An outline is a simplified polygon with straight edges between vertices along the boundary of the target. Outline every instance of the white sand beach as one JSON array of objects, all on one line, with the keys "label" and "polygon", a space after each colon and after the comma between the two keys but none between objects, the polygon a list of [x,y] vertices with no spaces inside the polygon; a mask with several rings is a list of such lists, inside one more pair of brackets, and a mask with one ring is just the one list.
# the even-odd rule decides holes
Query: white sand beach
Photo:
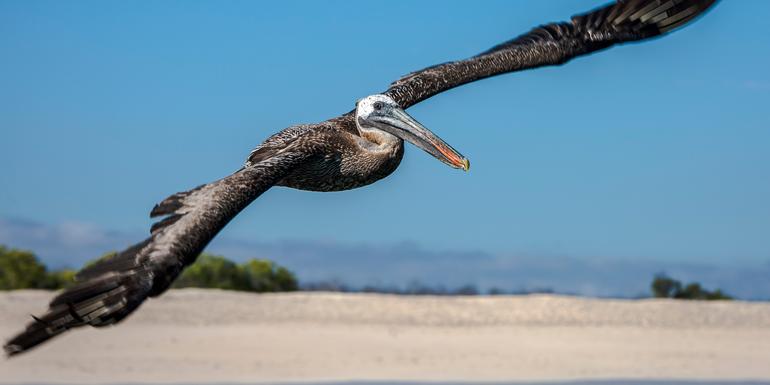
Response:
[{"label": "white sand beach", "polygon": [[[770,380],[770,303],[590,299],[549,295],[482,297],[432,297],[323,293],[252,294],[211,290],[188,289],[171,291],[148,302],[121,325],[102,329],[84,328],[70,332],[29,353],[0,361],[0,384],[35,383],[209,383],[375,380],[450,381],[521,381],[612,378],[651,379]],[[53,293],[42,291],[0,292],[0,336],[7,339],[29,321],[29,314],[41,313]]]}]

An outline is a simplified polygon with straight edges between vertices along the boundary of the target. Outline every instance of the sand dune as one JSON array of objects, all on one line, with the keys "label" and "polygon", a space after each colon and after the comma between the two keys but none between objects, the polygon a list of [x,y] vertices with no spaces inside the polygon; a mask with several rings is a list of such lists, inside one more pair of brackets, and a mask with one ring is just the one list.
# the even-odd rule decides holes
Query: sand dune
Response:
[{"label": "sand dune", "polygon": [[[0,383],[199,383],[368,380],[467,381],[514,381],[615,378],[664,379],[770,379],[770,303],[722,302],[684,302],[665,300],[613,300],[544,295],[492,297],[412,297],[366,294],[303,293],[262,295],[207,290],[175,290],[148,302],[133,316],[115,328],[75,330],[34,351],[13,359],[0,361]],[[0,292],[0,335],[7,338],[28,321],[30,313],[39,313],[53,293],[42,291]]]}]

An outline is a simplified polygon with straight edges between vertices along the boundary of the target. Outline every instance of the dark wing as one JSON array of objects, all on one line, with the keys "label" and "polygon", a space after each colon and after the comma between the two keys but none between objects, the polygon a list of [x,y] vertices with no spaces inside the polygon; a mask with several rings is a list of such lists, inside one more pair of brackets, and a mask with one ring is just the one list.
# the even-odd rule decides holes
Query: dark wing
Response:
[{"label": "dark wing", "polygon": [[229,221],[261,194],[278,182],[312,155],[313,150],[306,145],[288,147],[268,158],[244,168],[225,178],[169,197],[154,207],[150,216],[165,216],[162,220],[154,224],[149,238],[125,250],[113,257],[96,263],[78,273],[78,283],[67,289],[51,301],[48,312],[34,320],[24,331],[6,343],[5,350],[9,355],[17,354],[33,347],[71,328],[85,325],[104,326],[120,321],[137,308],[148,297],[157,296],[167,289],[185,267],[191,264],[210,241]]},{"label": "dark wing", "polygon": [[641,40],[661,35],[690,21],[714,4],[716,0],[619,0],[618,2],[572,18],[571,22],[555,23],[539,27],[526,34],[497,46],[469,59],[436,65],[410,74],[394,82],[385,93],[390,96],[404,108],[411,106],[434,95],[455,87],[481,79],[509,72],[545,66],[562,64],[573,58],[607,48],[616,44]]}]

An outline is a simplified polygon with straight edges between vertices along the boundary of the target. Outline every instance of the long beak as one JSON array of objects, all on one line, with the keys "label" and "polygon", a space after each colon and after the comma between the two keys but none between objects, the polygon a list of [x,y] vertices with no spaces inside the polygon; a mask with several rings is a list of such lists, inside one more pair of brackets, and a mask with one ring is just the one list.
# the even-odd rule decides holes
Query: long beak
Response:
[{"label": "long beak", "polygon": [[393,108],[386,114],[377,116],[373,116],[369,118],[377,127],[394,135],[408,141],[427,152],[446,164],[454,168],[462,169],[468,172],[470,165],[469,160],[409,115],[403,110],[399,108]]}]

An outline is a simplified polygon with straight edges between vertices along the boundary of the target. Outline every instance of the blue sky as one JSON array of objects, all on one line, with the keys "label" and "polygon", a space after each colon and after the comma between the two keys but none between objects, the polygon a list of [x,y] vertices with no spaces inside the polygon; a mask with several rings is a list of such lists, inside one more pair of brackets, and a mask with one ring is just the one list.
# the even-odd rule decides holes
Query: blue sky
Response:
[{"label": "blue sky", "polygon": [[[387,179],[357,190],[337,193],[313,193],[277,188],[267,192],[223,231],[223,238],[259,242],[303,241],[386,245],[408,242],[433,251],[467,250],[542,258],[601,258],[617,261],[662,261],[748,267],[770,263],[770,118],[770,37],[765,28],[770,2],[725,0],[696,23],[656,41],[619,47],[557,67],[500,76],[449,91],[409,109],[411,114],[472,160],[471,173],[452,170],[411,145],[399,169]],[[139,235],[147,234],[149,209],[165,196],[223,176],[238,168],[254,146],[271,134],[293,124],[321,121],[352,109],[357,98],[381,91],[398,76],[426,66],[473,55],[542,23],[560,20],[598,6],[602,1],[493,1],[481,3],[434,1],[410,2],[325,2],[177,1],[149,2],[57,1],[0,1],[0,217],[8,220]]]}]

